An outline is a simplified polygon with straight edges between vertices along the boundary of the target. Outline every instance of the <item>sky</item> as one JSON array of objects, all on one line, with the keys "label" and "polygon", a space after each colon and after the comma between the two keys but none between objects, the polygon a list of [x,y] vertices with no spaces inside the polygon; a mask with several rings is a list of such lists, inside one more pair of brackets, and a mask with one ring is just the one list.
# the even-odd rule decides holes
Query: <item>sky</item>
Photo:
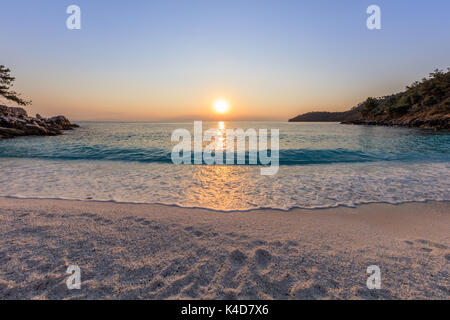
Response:
[{"label": "sky", "polygon": [[[219,98],[228,100],[231,106],[230,113],[220,116],[224,120],[286,120],[299,114],[311,111],[345,111],[370,96],[377,97],[401,91],[409,84],[426,76],[436,68],[445,69],[450,66],[450,0],[389,0],[328,0],[135,0],[131,1],[81,0],[0,0],[2,40],[0,46],[0,63],[10,68],[16,79],[15,90],[34,103],[26,108],[30,114],[39,113],[44,116],[63,114],[74,120],[113,120],[132,121],[211,120],[219,117],[212,112],[212,103]],[[70,30],[66,28],[67,7],[73,3],[81,8],[81,30]],[[381,7],[381,30],[368,30],[366,8],[373,3]]]}]

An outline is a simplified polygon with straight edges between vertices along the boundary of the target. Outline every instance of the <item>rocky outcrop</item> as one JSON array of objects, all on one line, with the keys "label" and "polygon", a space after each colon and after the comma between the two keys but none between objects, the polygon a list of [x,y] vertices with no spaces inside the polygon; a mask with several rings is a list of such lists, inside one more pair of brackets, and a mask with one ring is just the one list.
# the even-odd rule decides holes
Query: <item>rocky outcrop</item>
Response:
[{"label": "rocky outcrop", "polygon": [[423,119],[418,118],[408,119],[380,119],[366,120],[364,119],[348,121],[340,122],[343,124],[368,125],[387,126],[413,127],[420,128],[424,128],[438,130],[450,130],[450,117],[441,117],[443,118]]},{"label": "rocky outcrop", "polygon": [[0,104],[0,139],[11,138],[18,136],[39,135],[37,136],[56,135],[61,134],[63,130],[71,130],[75,128],[79,126],[71,123],[65,116],[58,116],[50,118],[44,118],[37,114],[36,117],[30,117],[23,108],[13,107],[8,107]]}]

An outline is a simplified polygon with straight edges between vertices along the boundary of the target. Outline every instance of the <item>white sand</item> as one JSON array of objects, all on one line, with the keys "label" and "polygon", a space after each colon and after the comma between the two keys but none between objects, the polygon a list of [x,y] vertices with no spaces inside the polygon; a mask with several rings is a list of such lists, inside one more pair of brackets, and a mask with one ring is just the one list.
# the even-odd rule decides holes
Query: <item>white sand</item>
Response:
[{"label": "white sand", "polygon": [[[55,200],[22,200],[0,197],[0,299],[71,299],[75,298],[150,299],[210,298],[229,299],[393,299],[397,298],[450,299],[449,273],[450,251],[450,203],[441,202],[404,204],[396,206],[383,204],[364,205],[356,209],[342,208],[319,210],[294,210],[287,212],[268,210],[229,213],[155,205],[144,205]],[[81,267],[81,290],[68,290],[66,286],[66,269],[71,263]],[[381,268],[382,286],[380,290],[368,290],[366,268],[374,264]]]}]

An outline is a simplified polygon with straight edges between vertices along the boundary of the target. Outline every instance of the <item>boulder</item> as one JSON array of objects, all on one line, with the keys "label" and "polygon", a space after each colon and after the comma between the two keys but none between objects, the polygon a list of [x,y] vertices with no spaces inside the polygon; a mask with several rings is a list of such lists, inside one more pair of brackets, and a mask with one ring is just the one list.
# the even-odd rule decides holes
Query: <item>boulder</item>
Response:
[{"label": "boulder", "polygon": [[16,117],[22,116],[23,117],[27,117],[28,115],[25,109],[18,107],[9,107],[2,105],[0,105],[0,114],[10,115]]},{"label": "boulder", "polygon": [[25,133],[24,131],[19,129],[11,128],[0,127],[0,135],[7,137],[21,136],[26,134]]},{"label": "boulder", "polygon": [[48,130],[36,124],[26,124],[25,126],[25,130],[24,130],[27,135],[48,135]]},{"label": "boulder", "polygon": [[54,124],[61,128],[63,130],[70,130],[73,128],[72,125],[68,119],[64,116],[60,116],[62,115],[54,117],[48,119],[47,122],[53,123]]},{"label": "boulder", "polygon": [[79,125],[72,124],[65,116],[58,116],[47,119],[42,117],[37,113],[35,117],[29,117],[26,111],[22,108],[17,108],[0,105],[0,139],[6,138],[10,138],[18,136],[33,135],[57,135],[62,133],[62,130],[71,130]]}]

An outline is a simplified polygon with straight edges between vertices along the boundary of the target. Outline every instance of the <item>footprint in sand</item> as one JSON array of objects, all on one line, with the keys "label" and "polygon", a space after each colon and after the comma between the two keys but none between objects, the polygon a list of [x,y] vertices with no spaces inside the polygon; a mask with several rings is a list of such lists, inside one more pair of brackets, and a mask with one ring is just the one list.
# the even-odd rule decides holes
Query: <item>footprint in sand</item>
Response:
[{"label": "footprint in sand", "polygon": [[233,266],[237,268],[240,268],[246,263],[247,257],[248,256],[241,251],[237,249],[230,254],[230,260]]},{"label": "footprint in sand", "polygon": [[442,244],[433,242],[428,240],[418,239],[420,240],[416,240],[416,242],[425,245],[429,245],[427,246],[433,247],[437,249],[440,249],[445,250],[450,248]]},{"label": "footprint in sand", "polygon": [[266,269],[269,264],[272,258],[272,255],[267,251],[263,249],[257,249],[254,255],[254,259],[258,268],[261,269]]},{"label": "footprint in sand", "polygon": [[419,239],[412,241],[406,240],[403,242],[411,246],[415,246],[413,245],[416,244],[420,245],[420,250],[421,250],[428,253],[432,252],[434,249],[439,250],[448,250],[449,248],[448,246],[438,243],[433,242],[428,240],[420,239]]},{"label": "footprint in sand", "polygon": [[305,300],[319,299],[324,298],[328,295],[328,291],[327,288],[320,284],[313,284],[310,286],[305,288],[293,289],[293,295],[296,299]]}]

